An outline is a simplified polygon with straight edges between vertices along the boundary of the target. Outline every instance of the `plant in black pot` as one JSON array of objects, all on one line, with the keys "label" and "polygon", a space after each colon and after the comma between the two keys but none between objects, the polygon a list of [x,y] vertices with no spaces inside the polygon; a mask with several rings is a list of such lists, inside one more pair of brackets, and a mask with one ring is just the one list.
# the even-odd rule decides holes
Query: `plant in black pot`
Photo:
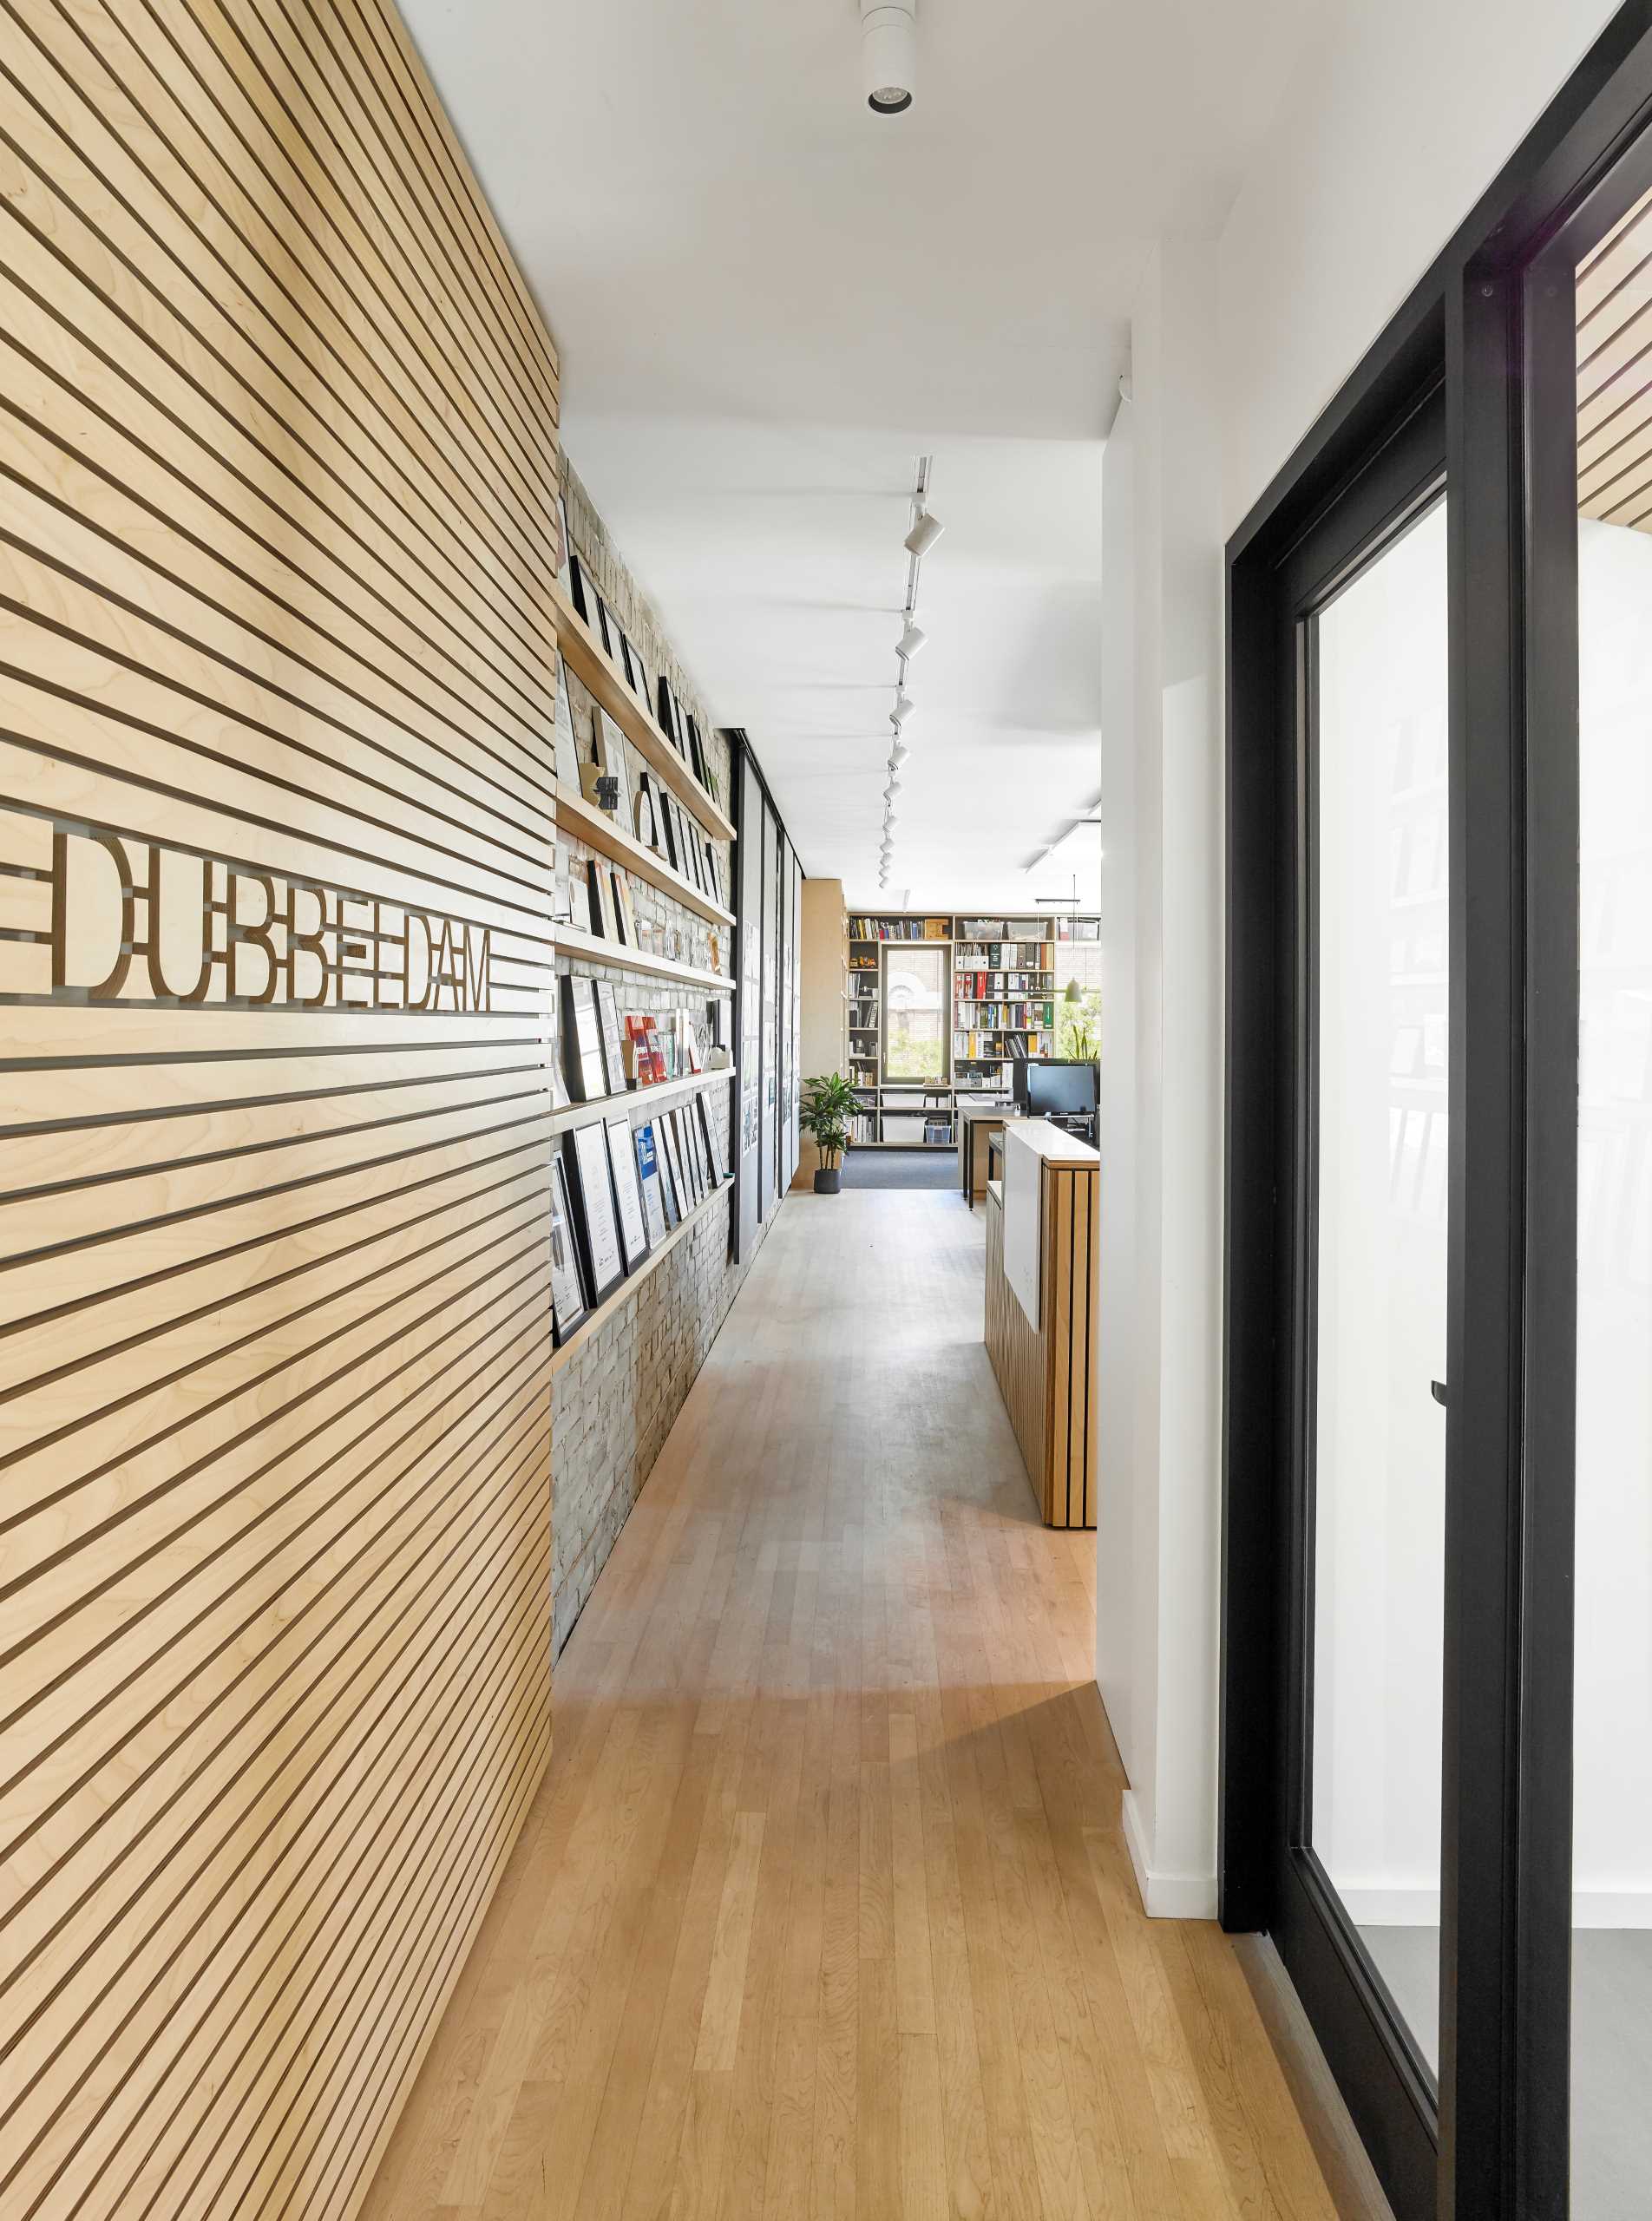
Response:
[{"label": "plant in black pot", "polygon": [[854,1085],[839,1073],[811,1078],[805,1083],[799,1115],[800,1128],[816,1143],[822,1162],[813,1176],[816,1193],[836,1194],[841,1190],[841,1158],[852,1142],[851,1121],[860,1106]]}]

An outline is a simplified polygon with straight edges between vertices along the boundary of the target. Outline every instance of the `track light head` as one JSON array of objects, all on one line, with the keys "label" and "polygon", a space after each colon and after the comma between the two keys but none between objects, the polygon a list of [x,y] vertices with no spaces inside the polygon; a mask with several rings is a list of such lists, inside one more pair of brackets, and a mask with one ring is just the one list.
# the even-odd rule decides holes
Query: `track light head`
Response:
[{"label": "track light head", "polygon": [[861,0],[862,81],[868,104],[875,115],[888,115],[901,114],[912,105],[915,77],[915,0]]},{"label": "track light head", "polygon": [[935,517],[926,512],[921,512],[902,544],[912,555],[921,557],[929,550],[942,534],[945,526]]},{"label": "track light head", "polygon": [[897,690],[894,706],[890,715],[890,722],[899,728],[914,714],[915,704],[902,688]]},{"label": "track light head", "polygon": [[928,636],[915,622],[908,618],[897,645],[897,655],[904,660],[909,660],[917,655],[926,644]]},{"label": "track light head", "polygon": [[889,757],[889,767],[892,771],[898,770],[908,758],[910,751],[897,726],[895,739]]}]

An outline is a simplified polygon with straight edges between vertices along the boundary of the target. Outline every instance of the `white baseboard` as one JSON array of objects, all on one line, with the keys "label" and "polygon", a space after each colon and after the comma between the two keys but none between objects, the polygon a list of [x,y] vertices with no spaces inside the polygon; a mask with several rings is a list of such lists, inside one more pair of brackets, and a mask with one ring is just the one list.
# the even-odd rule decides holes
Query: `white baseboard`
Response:
[{"label": "white baseboard", "polygon": [[1126,1790],[1122,1799],[1124,1831],[1144,1909],[1151,1918],[1212,1920],[1216,1916],[1217,1890],[1215,1875],[1165,1873],[1153,1870],[1147,1857],[1138,1806],[1133,1792]]},{"label": "white baseboard", "polygon": [[[1440,1917],[1439,1890],[1420,1888],[1349,1887],[1339,1890],[1339,1895],[1357,1927],[1439,1927]],[[1583,1890],[1573,1894],[1573,1927],[1577,1929],[1652,1929],[1652,1887],[1640,1890]]]}]

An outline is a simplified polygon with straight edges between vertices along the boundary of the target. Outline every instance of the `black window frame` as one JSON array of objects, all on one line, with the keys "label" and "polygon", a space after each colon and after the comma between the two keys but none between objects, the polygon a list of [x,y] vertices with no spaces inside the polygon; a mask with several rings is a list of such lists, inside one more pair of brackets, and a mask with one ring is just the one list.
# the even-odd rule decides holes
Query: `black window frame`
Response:
[{"label": "black window frame", "polygon": [[[1372,2152],[1401,2221],[1564,2221],[1569,2207],[1572,1458],[1576,1286],[1577,1018],[1576,474],[1570,443],[1551,436],[1576,394],[1570,276],[1581,246],[1652,180],[1652,0],[1621,9],[1228,545],[1227,1045],[1220,1911],[1228,1930],[1273,1929],[1284,1916],[1279,1843],[1289,1834],[1301,1721],[1286,1716],[1287,1663],[1303,1634],[1289,1543],[1300,1517],[1291,1477],[1301,1471],[1301,1257],[1311,1183],[1297,1047],[1305,979],[1299,944],[1300,737],[1283,724],[1295,636],[1286,615],[1291,565],[1360,484],[1380,485],[1385,456],[1436,394],[1445,409],[1451,608],[1452,1187],[1440,2066],[1432,2181],[1419,2178],[1418,2152]],[[1334,2060],[1357,2121],[1367,2017],[1331,2031]]]}]

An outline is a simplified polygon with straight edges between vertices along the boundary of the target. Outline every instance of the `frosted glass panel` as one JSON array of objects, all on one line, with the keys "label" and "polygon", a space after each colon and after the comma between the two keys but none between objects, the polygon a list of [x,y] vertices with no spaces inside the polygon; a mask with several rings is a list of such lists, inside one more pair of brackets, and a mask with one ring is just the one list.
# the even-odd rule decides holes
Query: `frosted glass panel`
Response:
[{"label": "frosted glass panel", "polygon": [[1443,503],[1385,552],[1316,620],[1316,708],[1318,1179],[1311,1842],[1431,2066],[1437,2067],[1446,1412],[1432,1391],[1446,1376],[1448,944],[1446,532]]}]

